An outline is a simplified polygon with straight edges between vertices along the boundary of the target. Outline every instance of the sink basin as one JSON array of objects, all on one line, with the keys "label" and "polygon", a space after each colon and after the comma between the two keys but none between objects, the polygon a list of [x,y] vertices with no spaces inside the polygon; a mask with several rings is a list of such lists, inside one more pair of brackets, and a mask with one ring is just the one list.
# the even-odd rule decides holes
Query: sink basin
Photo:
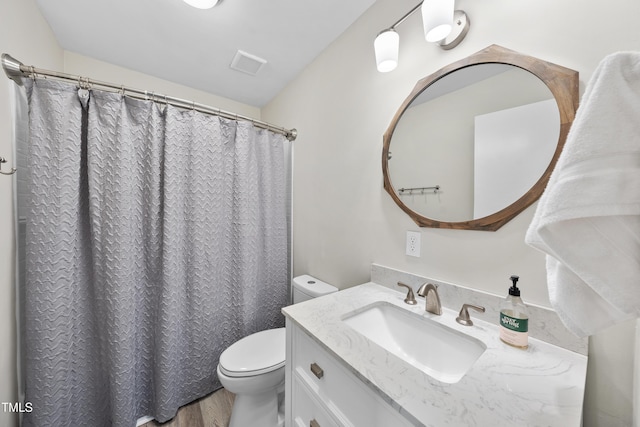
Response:
[{"label": "sink basin", "polygon": [[415,313],[385,302],[379,302],[348,314],[342,320],[350,327],[371,341],[432,377],[444,383],[456,383],[464,376],[486,349],[486,345],[479,340]]}]

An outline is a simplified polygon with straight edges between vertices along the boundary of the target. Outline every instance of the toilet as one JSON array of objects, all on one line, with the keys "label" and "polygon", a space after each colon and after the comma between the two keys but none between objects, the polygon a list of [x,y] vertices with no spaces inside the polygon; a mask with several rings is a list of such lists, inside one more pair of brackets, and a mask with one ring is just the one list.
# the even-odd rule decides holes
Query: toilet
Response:
[{"label": "toilet", "polygon": [[[282,426],[284,422],[283,410],[279,410],[284,401],[283,397],[284,391],[286,339],[285,328],[278,328],[255,333],[241,339],[222,352],[217,369],[217,373],[223,387],[235,395],[229,427],[273,427]],[[306,274],[293,279],[293,304],[335,292],[338,289]]]}]

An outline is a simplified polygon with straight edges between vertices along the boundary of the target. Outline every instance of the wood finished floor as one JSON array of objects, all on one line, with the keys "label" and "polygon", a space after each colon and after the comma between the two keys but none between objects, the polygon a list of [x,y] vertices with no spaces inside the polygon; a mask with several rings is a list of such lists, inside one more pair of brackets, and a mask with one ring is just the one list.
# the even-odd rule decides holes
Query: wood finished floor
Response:
[{"label": "wood finished floor", "polygon": [[232,407],[235,395],[222,388],[211,394],[180,408],[176,416],[165,423],[159,423],[155,421],[151,421],[144,424],[140,427],[228,427]]}]

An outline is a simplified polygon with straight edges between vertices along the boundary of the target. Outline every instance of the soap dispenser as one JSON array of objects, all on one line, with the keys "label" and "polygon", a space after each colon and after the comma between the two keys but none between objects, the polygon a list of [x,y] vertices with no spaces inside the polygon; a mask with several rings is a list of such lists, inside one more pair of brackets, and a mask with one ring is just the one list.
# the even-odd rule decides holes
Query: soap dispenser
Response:
[{"label": "soap dispenser", "polygon": [[514,275],[510,277],[512,285],[509,289],[508,295],[502,304],[500,310],[500,339],[504,342],[512,346],[524,349],[528,348],[528,318],[527,309],[520,296],[520,290],[517,286],[518,276]]}]

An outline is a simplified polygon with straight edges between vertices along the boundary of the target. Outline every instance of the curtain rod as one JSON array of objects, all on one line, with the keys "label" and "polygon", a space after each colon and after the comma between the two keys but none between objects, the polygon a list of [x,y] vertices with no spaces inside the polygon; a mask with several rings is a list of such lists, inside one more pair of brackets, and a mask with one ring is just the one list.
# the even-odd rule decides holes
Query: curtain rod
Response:
[{"label": "curtain rod", "polygon": [[84,77],[37,68],[25,65],[8,54],[3,53],[1,57],[2,66],[7,76],[18,84],[21,84],[20,77],[31,77],[44,76],[64,80],[74,81],[78,83],[80,87],[98,86],[110,89],[114,91],[125,93],[133,98],[150,100],[160,103],[164,103],[183,108],[193,109],[204,113],[218,116],[234,120],[242,120],[250,122],[257,127],[270,130],[274,132],[282,134],[290,141],[294,141],[297,136],[297,129],[288,129],[238,114],[233,113],[191,101],[155,93],[111,83],[103,82]]}]

